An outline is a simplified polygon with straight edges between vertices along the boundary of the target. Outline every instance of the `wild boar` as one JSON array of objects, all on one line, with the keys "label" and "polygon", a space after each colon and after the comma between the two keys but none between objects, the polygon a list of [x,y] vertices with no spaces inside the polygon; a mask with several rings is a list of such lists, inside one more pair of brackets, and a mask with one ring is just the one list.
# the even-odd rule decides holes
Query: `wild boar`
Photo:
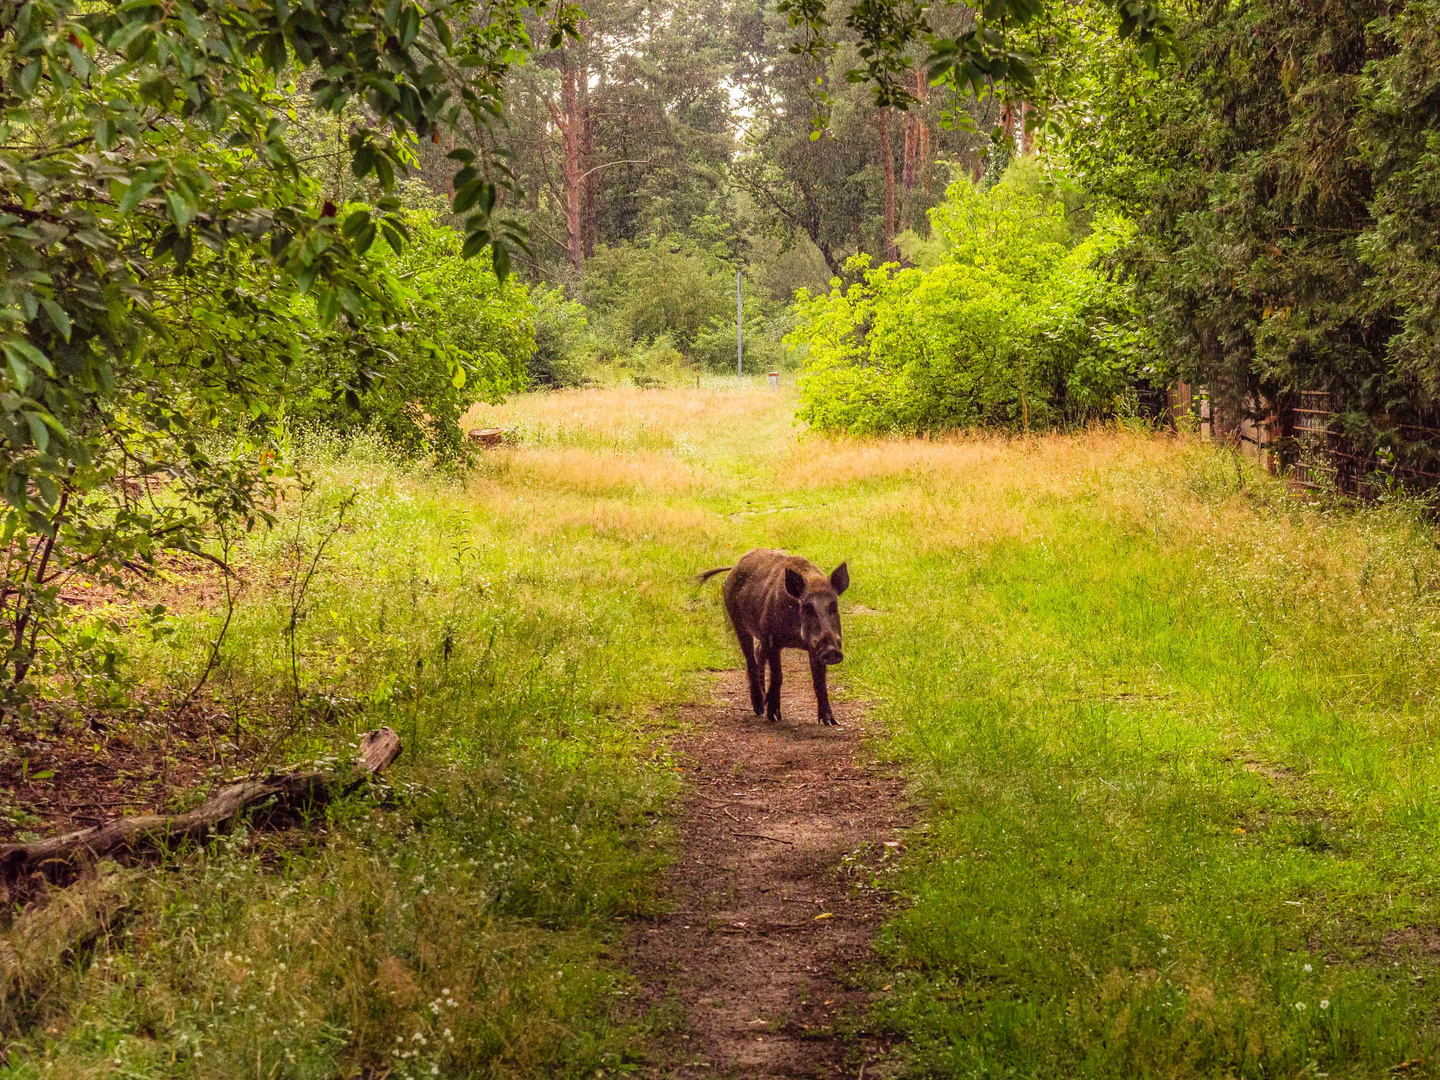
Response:
[{"label": "wild boar", "polygon": [[[828,577],[810,561],[777,550],[757,549],[747,553],[732,567],[719,567],[698,575],[701,581],[729,570],[723,589],[724,604],[745,658],[753,711],[773,722],[780,722],[781,649],[804,649],[809,655],[820,724],[838,727],[829,702],[826,684],[826,668],[843,660],[838,598],[850,585],[847,563],[840,564]],[[768,664],[770,677],[767,696],[764,667]]]}]

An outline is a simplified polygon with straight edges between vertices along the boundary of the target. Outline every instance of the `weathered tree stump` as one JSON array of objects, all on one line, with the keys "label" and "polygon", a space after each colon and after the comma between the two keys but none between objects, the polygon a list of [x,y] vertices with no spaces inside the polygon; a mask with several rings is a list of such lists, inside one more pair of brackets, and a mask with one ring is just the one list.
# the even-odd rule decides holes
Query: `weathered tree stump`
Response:
[{"label": "weathered tree stump", "polygon": [[488,428],[484,429],[473,429],[468,432],[468,438],[478,445],[486,447],[499,445],[503,440],[503,430],[499,428]]},{"label": "weathered tree stump", "polygon": [[11,902],[30,891],[25,884],[37,878],[62,886],[74,880],[85,866],[103,858],[130,858],[171,850],[189,842],[204,842],[223,830],[248,809],[257,811],[252,820],[266,822],[318,808],[338,797],[352,794],[365,780],[392,764],[402,750],[399,736],[389,727],[369,732],[361,741],[360,755],[352,769],[333,773],[306,771],[241,781],[225,786],[194,811],[176,815],[139,815],[33,842],[0,846],[0,879]]}]

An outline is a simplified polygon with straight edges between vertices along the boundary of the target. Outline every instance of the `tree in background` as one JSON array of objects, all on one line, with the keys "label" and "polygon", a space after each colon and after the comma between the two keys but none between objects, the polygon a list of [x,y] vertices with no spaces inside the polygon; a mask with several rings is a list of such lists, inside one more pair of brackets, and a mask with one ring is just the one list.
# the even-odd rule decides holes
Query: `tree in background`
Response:
[{"label": "tree in background", "polygon": [[1283,404],[1297,390],[1329,390],[1361,451],[1383,445],[1402,456],[1412,450],[1403,424],[1437,401],[1436,286],[1440,281],[1440,188],[1434,179],[1440,135],[1440,68],[1435,27],[1440,10],[1432,1],[1395,5],[1358,0],[1315,7],[1250,0],[1241,4],[1203,4],[1177,29],[1189,55],[1182,67],[1153,73],[1091,30],[1084,15],[1059,31],[1094,47],[1063,50],[1073,61],[1044,65],[1040,81],[1066,103],[1062,147],[1096,195],[1137,215],[1139,232],[1125,259],[1160,335],[1188,378],[1210,386],[1225,425],[1233,425],[1261,399]]},{"label": "tree in background", "polygon": [[[514,168],[530,197],[526,213],[542,246],[531,273],[576,283],[597,243],[612,245],[685,231],[694,218],[714,210],[729,161],[732,119],[726,90],[725,7],[711,4],[667,2],[646,4],[617,1],[590,5],[578,37],[515,76],[508,105],[509,143]],[[563,254],[567,268],[563,273],[546,251]]]},{"label": "tree in background", "polygon": [[802,418],[821,429],[859,434],[938,432],[956,428],[997,427],[1023,431],[1134,411],[1136,387],[1165,382],[1152,341],[1135,308],[1132,290],[1105,276],[1102,263],[1132,236],[1133,226],[1113,213],[1085,223],[1069,212],[1062,194],[1029,159],[1020,159],[995,186],[982,191],[967,176],[955,180],[932,218],[941,252],[928,269],[873,269],[868,255],[851,260],[855,284],[837,285],[824,295],[801,298],[793,344],[807,353],[800,381]]}]

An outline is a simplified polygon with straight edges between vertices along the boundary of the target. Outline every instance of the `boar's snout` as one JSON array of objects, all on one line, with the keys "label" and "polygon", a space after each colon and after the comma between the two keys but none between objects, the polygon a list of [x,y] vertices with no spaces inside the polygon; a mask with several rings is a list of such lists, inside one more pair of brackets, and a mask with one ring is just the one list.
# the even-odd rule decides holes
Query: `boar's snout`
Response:
[{"label": "boar's snout", "polygon": [[843,654],[839,647],[832,646],[827,648],[820,654],[819,658],[822,663],[826,665],[834,665],[843,662]]}]

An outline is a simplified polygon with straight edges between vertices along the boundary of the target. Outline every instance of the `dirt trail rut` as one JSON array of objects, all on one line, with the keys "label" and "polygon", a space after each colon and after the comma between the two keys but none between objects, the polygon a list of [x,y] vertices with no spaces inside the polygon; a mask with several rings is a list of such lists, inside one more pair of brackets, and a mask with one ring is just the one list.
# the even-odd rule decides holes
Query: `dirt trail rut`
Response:
[{"label": "dirt trail rut", "polygon": [[672,995],[684,1006],[685,1024],[664,1075],[675,1077],[855,1077],[867,1061],[866,1048],[845,1042],[830,1030],[843,1012],[856,1013],[865,1006],[866,994],[845,984],[844,974],[868,958],[870,937],[886,912],[882,894],[865,886],[874,868],[900,854],[911,819],[900,779],[875,767],[862,747],[867,725],[862,705],[836,699],[837,730],[817,724],[808,665],[801,654],[786,655],[781,724],[771,724],[751,713],[744,671],[723,673],[711,702],[690,707],[691,729],[676,746],[693,787],[682,818],[683,853],[665,882],[674,912],[638,930],[630,961],[652,1005]]}]

